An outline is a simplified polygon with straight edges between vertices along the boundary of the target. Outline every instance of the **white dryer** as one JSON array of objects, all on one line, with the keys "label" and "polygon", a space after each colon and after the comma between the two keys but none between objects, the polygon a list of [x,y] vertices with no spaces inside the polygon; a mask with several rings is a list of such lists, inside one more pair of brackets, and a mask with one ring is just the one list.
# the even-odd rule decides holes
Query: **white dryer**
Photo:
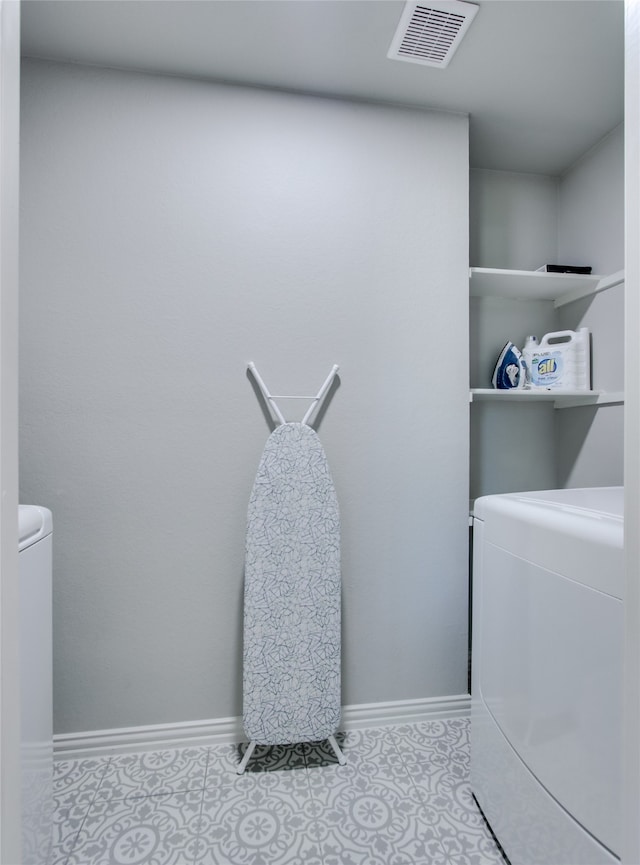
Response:
[{"label": "white dryer", "polygon": [[51,839],[53,804],[52,647],[52,514],[47,508],[19,505],[20,656],[21,702],[22,832],[22,865],[41,865],[47,861]]},{"label": "white dryer", "polygon": [[474,795],[512,865],[599,865],[616,862],[620,852],[623,628],[623,487],[608,487],[487,496],[477,500],[474,509],[473,562],[471,780]]}]

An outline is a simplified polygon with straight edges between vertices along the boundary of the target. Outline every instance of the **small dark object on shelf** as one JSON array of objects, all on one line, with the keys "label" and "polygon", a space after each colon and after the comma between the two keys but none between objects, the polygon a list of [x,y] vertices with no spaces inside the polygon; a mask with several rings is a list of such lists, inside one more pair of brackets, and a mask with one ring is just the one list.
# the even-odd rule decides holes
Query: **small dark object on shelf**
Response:
[{"label": "small dark object on shelf", "polygon": [[563,273],[572,274],[590,275],[592,272],[592,267],[588,266],[556,265],[558,264],[546,264],[539,268],[535,272]]}]

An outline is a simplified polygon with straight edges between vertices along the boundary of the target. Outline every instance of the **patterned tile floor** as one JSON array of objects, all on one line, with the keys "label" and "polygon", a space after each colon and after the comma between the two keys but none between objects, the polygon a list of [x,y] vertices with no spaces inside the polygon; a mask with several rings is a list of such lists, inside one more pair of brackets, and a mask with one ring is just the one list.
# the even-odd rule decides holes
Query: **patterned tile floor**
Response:
[{"label": "patterned tile floor", "polygon": [[242,750],[232,745],[148,752],[101,758],[58,761],[55,766],[55,814],[52,865],[501,865],[505,862],[472,798],[468,782],[469,721],[457,718],[338,734],[348,765],[339,766],[328,743],[256,749],[244,775],[235,774]]}]

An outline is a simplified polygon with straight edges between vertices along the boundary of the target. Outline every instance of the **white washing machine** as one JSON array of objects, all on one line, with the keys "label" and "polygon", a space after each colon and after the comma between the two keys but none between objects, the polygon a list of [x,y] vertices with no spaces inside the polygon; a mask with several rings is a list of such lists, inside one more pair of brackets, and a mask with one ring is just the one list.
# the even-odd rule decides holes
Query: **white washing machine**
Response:
[{"label": "white washing machine", "polygon": [[620,852],[623,630],[623,487],[609,487],[488,496],[475,501],[474,513],[471,777],[472,791],[512,865],[598,865],[617,862]]},{"label": "white washing machine", "polygon": [[53,803],[52,780],[53,776],[52,675],[52,514],[47,508],[19,505],[20,646],[22,809],[22,865],[43,865],[48,859],[51,838]]}]

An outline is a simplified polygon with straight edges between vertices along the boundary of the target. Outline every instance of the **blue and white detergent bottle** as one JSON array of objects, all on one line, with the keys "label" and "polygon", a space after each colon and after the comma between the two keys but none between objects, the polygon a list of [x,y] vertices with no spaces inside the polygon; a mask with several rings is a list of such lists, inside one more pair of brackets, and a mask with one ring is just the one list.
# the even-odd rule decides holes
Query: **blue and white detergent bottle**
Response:
[{"label": "blue and white detergent bottle", "polygon": [[507,342],[499,355],[492,377],[492,386],[497,389],[510,389],[523,388],[525,385],[525,367],[522,355],[519,349],[511,342]]},{"label": "blue and white detergent bottle", "polygon": [[590,387],[590,340],[588,328],[584,327],[576,331],[566,330],[546,334],[538,345],[535,337],[527,337],[523,352],[523,357],[526,368],[526,387],[535,390],[555,390],[588,391]]}]

